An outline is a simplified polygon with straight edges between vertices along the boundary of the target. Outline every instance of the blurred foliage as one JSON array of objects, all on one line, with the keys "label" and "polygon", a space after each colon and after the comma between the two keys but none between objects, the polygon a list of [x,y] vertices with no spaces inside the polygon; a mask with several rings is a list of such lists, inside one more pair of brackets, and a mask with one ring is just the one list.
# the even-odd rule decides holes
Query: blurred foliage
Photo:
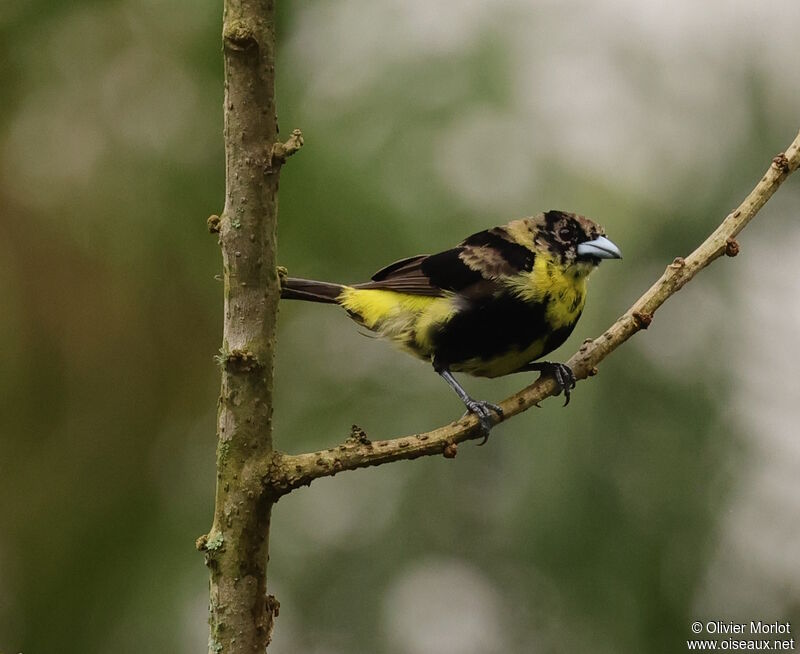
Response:
[{"label": "blurred foliage", "polygon": [[[0,218],[4,237],[0,242],[0,493],[4,518],[0,538],[0,652],[191,652],[205,648],[206,573],[193,542],[210,524],[213,500],[215,410],[222,302],[219,252],[204,223],[222,204],[220,5],[208,2],[55,2],[40,0],[0,8]],[[783,479],[800,458],[786,436],[797,425],[796,380],[781,376],[789,391],[762,397],[736,353],[753,352],[748,361],[795,352],[799,312],[782,311],[783,337],[760,338],[770,310],[755,313],[751,297],[774,292],[754,284],[781,261],[748,253],[748,244],[797,241],[797,180],[792,180],[747,233],[738,261],[718,264],[662,309],[652,327],[605,362],[598,377],[579,386],[567,411],[554,399],[498,428],[485,448],[463,445],[455,461],[433,458],[324,479],[280,501],[273,521],[270,586],[282,603],[273,649],[277,652],[673,652],[683,648],[693,619],[800,619],[800,560],[784,544],[797,541],[800,510],[792,481],[770,486],[769,503],[758,505],[761,479]],[[281,183],[280,258],[293,274],[342,281],[362,280],[390,260],[450,246],[471,232],[549,207],[578,211],[600,220],[626,255],[621,265],[605,264],[593,279],[587,311],[561,359],[623,312],[674,256],[688,253],[747,192],[775,153],[796,133],[800,82],[776,62],[799,56],[792,0],[773,3],[768,17],[723,1],[673,4],[669,18],[639,3],[444,3],[343,1],[280,3],[278,102],[282,132],[302,126],[307,147],[286,166]],[[424,430],[459,416],[460,404],[428,368],[359,333],[346,316],[327,306],[282,306],[276,374],[276,443],[292,453],[339,443],[356,421],[373,439]],[[479,397],[498,399],[529,381],[521,377],[464,382]],[[758,455],[758,440],[789,448],[773,458]],[[757,603],[728,591],[740,579]],[[796,270],[779,273],[792,294]]]}]

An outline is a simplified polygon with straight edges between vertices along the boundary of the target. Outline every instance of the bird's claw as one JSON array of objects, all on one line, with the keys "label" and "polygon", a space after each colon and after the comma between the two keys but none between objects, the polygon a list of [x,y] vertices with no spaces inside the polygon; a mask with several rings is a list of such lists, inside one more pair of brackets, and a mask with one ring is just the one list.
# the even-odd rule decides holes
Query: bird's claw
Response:
[{"label": "bird's claw", "polygon": [[468,400],[465,404],[467,408],[465,415],[472,413],[478,418],[483,434],[483,439],[478,445],[484,445],[487,441],[494,423],[493,412],[501,419],[504,414],[501,407],[488,401],[474,400]]},{"label": "bird's claw", "polygon": [[576,378],[574,373],[568,365],[561,363],[552,363],[552,373],[556,381],[559,391],[557,394],[564,392],[565,402],[563,406],[568,406],[570,399],[570,392],[576,385]]},{"label": "bird's claw", "polygon": [[575,388],[577,379],[571,368],[567,364],[545,361],[541,362],[531,363],[523,367],[520,371],[535,371],[540,372],[542,376],[552,376],[556,382],[557,388],[555,395],[559,395],[563,390],[565,398],[564,407],[569,404],[571,394],[570,391]]}]

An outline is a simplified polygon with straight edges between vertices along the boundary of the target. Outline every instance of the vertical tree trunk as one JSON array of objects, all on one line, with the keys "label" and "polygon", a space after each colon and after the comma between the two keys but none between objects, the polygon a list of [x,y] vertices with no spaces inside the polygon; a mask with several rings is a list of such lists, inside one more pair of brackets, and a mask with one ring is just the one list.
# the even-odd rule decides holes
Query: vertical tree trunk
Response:
[{"label": "vertical tree trunk", "polygon": [[276,269],[276,227],[279,166],[272,166],[272,147],[278,137],[274,96],[275,8],[274,0],[224,0],[223,43],[225,80],[224,131],[226,162],[226,194],[223,214],[212,230],[218,229],[224,268],[224,333],[220,359],[222,378],[218,412],[217,486],[213,525],[209,534],[198,539],[198,548],[204,551],[210,572],[209,653],[263,652],[269,641],[277,603],[266,595],[269,524],[273,498],[266,493],[256,462],[268,459],[272,450],[272,412],[273,358],[279,285]]}]

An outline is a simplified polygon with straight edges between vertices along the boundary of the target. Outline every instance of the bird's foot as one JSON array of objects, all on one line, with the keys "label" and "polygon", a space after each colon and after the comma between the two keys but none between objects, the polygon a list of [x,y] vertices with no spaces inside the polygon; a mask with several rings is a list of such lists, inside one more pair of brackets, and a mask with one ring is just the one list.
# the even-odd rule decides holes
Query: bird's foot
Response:
[{"label": "bird's foot", "polygon": [[552,362],[541,362],[541,370],[543,374],[549,374],[553,376],[559,389],[557,395],[563,391],[565,398],[564,406],[568,406],[570,399],[570,392],[576,385],[576,378],[574,373],[568,365],[562,363]]},{"label": "bird's foot", "polygon": [[539,372],[543,375],[547,375],[551,376],[555,379],[558,389],[556,395],[559,395],[563,390],[565,398],[564,406],[568,406],[570,399],[570,393],[571,389],[575,388],[577,379],[573,371],[568,365],[562,363],[545,361],[543,362],[532,362],[520,368],[517,372]]},{"label": "bird's foot", "polygon": [[494,412],[500,419],[504,415],[501,407],[487,401],[469,399],[465,401],[467,411],[464,415],[471,413],[477,416],[483,435],[483,439],[478,445],[484,445],[487,441],[495,421],[492,412]]}]

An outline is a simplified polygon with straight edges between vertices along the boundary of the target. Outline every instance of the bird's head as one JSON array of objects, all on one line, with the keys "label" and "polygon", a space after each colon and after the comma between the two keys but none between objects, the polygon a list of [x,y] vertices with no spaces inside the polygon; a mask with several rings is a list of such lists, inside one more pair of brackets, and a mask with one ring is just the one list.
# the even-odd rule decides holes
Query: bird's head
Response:
[{"label": "bird's head", "polygon": [[601,259],[621,259],[622,255],[618,247],[606,237],[602,227],[584,216],[555,210],[551,210],[525,220],[528,224],[529,233],[532,238],[534,249],[546,252],[562,265],[568,267],[575,266],[587,273],[597,265]]}]

